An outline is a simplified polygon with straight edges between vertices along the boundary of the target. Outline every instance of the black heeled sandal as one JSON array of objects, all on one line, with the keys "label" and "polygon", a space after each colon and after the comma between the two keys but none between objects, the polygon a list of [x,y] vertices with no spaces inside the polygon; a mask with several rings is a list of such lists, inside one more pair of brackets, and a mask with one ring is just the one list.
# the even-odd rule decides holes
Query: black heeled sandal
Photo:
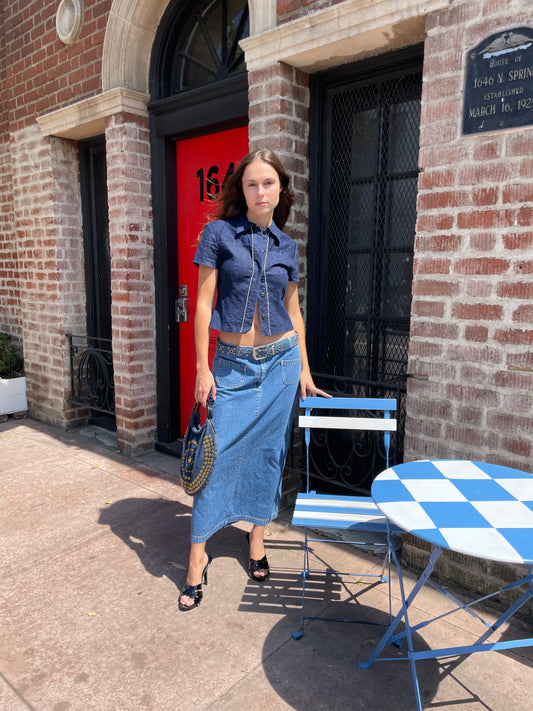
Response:
[{"label": "black heeled sandal", "polygon": [[[248,569],[249,577],[255,581],[262,582],[266,580],[270,573],[269,565],[266,554],[259,560],[249,558],[249,567]],[[260,571],[266,571],[265,574],[258,577],[254,574]],[[245,536],[249,544],[250,541],[250,533],[248,531]]]},{"label": "black heeled sandal", "polygon": [[[188,611],[198,607],[203,598],[202,583],[207,585],[207,570],[213,559],[211,555],[208,555],[208,561],[202,572],[201,583],[193,586],[187,585],[181,593],[178,602],[179,609],[182,611]],[[182,596],[187,596],[193,600],[193,604],[189,605],[183,604],[181,600]]]}]

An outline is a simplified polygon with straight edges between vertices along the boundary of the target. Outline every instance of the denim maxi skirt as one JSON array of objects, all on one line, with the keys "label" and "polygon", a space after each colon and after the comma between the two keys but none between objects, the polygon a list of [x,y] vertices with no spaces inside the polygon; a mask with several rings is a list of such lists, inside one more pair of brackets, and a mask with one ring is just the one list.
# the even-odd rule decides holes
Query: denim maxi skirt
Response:
[{"label": "denim maxi skirt", "polygon": [[234,346],[218,342],[212,370],[217,390],[213,413],[213,422],[216,430],[218,453],[215,468],[206,488],[194,497],[191,530],[191,543],[201,543],[210,538],[216,531],[237,521],[245,521],[264,527],[277,516],[281,495],[281,485],[301,368],[301,364],[297,333],[289,337],[268,345],[255,348]]}]

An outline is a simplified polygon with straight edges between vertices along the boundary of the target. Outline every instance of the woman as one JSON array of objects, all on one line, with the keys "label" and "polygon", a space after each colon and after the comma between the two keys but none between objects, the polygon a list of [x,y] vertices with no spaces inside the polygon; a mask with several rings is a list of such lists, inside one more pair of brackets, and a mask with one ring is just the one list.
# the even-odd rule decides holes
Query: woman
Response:
[{"label": "woman", "polygon": [[[298,249],[293,240],[282,232],[294,200],[285,168],[271,150],[261,150],[246,156],[228,181],[221,198],[217,219],[205,226],[194,260],[199,269],[198,294],[195,321],[197,364],[195,399],[205,406],[209,397],[213,398],[213,420],[217,435],[218,454],[216,466],[208,485],[193,501],[191,544],[187,581],[179,600],[179,608],[184,611],[195,609],[203,599],[202,582],[207,583],[207,570],[212,559],[206,552],[206,542],[217,530],[239,520],[250,522],[254,526],[247,536],[250,548],[249,577],[263,582],[270,573],[264,547],[265,527],[277,514],[296,392],[299,383],[302,396],[326,394],[314,386],[306,353],[304,326],[298,299]],[[208,363],[209,328],[220,330],[212,372]]]}]

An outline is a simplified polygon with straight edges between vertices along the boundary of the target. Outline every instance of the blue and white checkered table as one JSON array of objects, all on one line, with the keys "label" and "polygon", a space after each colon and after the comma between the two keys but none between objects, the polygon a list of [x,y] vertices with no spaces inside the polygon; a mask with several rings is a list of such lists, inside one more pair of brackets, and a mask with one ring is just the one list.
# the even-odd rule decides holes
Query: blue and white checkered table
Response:
[{"label": "blue and white checkered table", "polygon": [[[455,460],[421,460],[394,466],[379,474],[372,486],[372,496],[377,506],[387,519],[405,531],[434,544],[428,563],[409,594],[405,594],[402,569],[392,545],[391,551],[398,572],[402,602],[401,609],[389,626],[370,658],[359,666],[367,668],[377,661],[399,661],[399,657],[383,658],[380,653],[389,644],[407,640],[406,659],[410,662],[417,709],[423,711],[416,669],[417,660],[528,646],[533,646],[533,638],[513,640],[487,641],[514,613],[533,597],[533,474],[493,464]],[[439,556],[446,549],[476,557],[508,563],[523,563],[527,569],[525,576],[497,591],[469,603],[460,602],[449,592],[429,580]],[[418,651],[414,649],[413,634],[435,621],[458,610],[465,610],[476,617],[487,628],[473,645]],[[454,601],[458,607],[413,626],[409,619],[409,609],[418,594],[426,583],[430,583]],[[502,613],[496,622],[488,623],[472,610],[473,606],[504,591],[515,590],[525,585],[526,589]],[[399,623],[404,621],[406,630],[398,632]]]},{"label": "blue and white checkered table", "polygon": [[411,462],[387,469],[376,478],[372,487],[372,496],[379,509],[397,526],[435,545],[468,555],[507,563],[533,563],[533,476],[525,472],[497,465],[470,461],[433,460]]}]

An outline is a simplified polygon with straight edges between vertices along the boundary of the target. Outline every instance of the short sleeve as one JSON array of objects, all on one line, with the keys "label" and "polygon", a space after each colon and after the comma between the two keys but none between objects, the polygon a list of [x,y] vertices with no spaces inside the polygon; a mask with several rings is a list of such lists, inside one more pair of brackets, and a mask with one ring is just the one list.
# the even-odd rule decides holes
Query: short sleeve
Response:
[{"label": "short sleeve", "polygon": [[293,253],[291,261],[289,265],[288,272],[288,280],[291,282],[299,282],[299,256],[297,244],[293,242]]},{"label": "short sleeve", "polygon": [[213,223],[207,223],[204,228],[200,241],[193,260],[194,264],[207,266],[209,267],[218,268],[218,255],[219,251],[218,246],[218,241],[216,231]]}]

